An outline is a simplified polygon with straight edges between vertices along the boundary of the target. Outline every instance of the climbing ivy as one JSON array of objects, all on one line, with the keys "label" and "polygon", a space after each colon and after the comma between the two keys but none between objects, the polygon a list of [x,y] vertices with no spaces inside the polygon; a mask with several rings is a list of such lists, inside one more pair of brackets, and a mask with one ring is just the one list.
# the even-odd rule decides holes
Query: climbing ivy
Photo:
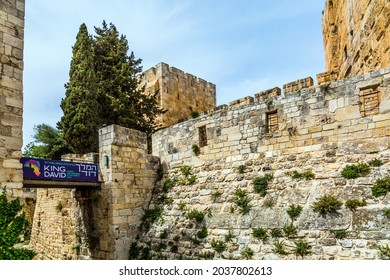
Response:
[{"label": "climbing ivy", "polygon": [[35,256],[35,252],[22,248],[15,248],[14,245],[18,243],[22,234],[23,234],[27,221],[24,215],[25,214],[21,214],[22,206],[20,203],[18,198],[13,200],[8,201],[4,189],[0,196],[0,260],[27,260],[31,259]]}]

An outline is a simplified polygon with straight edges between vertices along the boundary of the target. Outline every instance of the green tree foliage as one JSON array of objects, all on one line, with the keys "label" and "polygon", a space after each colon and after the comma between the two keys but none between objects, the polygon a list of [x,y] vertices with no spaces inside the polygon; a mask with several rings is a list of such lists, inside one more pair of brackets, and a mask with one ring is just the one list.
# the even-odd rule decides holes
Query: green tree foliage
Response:
[{"label": "green tree foliage", "polygon": [[112,23],[108,25],[103,21],[102,27],[95,27],[94,46],[95,70],[98,86],[98,91],[99,95],[98,100],[103,109],[102,114],[102,120],[104,125],[117,124],[126,127],[136,129],[150,134],[153,130],[155,117],[164,111],[158,107],[154,96],[147,96],[143,94],[143,89],[138,89],[139,82],[136,76],[142,72],[141,59],[136,59],[133,52],[128,55],[129,48],[127,39],[124,35],[120,35],[116,28]]},{"label": "green tree foliage", "polygon": [[27,221],[24,215],[20,213],[22,207],[19,202],[19,199],[8,201],[4,190],[0,196],[0,260],[25,260],[32,259],[35,254],[33,251],[22,248],[15,248],[14,245],[18,243],[24,231]]},{"label": "green tree foliage", "polygon": [[61,159],[61,156],[64,154],[73,152],[72,148],[68,145],[64,138],[61,130],[53,128],[52,126],[45,124],[34,125],[34,136],[33,134],[34,141],[27,144],[24,150],[23,154],[24,156],[45,158],[52,159]]},{"label": "green tree foliage", "polygon": [[64,114],[59,125],[64,131],[65,138],[77,153],[98,152],[98,130],[100,126],[115,124],[145,132],[149,135],[153,132],[155,125],[155,118],[164,111],[158,107],[154,95],[143,95],[144,89],[139,88],[139,80],[137,76],[142,72],[141,59],[136,59],[134,53],[129,51],[128,41],[124,35],[119,34],[117,28],[112,23],[108,24],[104,21],[101,27],[95,27],[96,36],[91,37],[88,33],[87,27],[83,23],[80,27],[73,50],[73,55],[69,75],[69,82],[65,85],[66,95],[60,104]]},{"label": "green tree foliage", "polygon": [[101,124],[100,115],[101,107],[97,100],[98,95],[97,90],[97,83],[94,66],[93,44],[93,40],[88,33],[86,25],[82,24],[77,35],[75,44],[73,47],[73,56],[71,62],[69,74],[69,82],[65,85],[66,91],[65,97],[60,104],[64,114],[61,120],[60,125],[64,133],[65,140],[73,147],[74,151],[81,154],[98,151],[98,130]]}]

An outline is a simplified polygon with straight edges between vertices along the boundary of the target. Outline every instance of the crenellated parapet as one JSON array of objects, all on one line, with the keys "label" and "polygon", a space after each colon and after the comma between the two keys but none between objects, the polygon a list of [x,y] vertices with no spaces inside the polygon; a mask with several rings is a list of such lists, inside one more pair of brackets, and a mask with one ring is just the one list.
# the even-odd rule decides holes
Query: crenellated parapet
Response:
[{"label": "crenellated parapet", "polygon": [[216,87],[215,85],[200,78],[164,63],[160,63],[149,69],[139,76],[140,82],[140,86],[145,88],[144,92],[148,95],[154,95],[159,106],[168,112],[158,117],[156,122],[159,127],[164,127],[172,125],[190,118],[200,113],[209,111],[216,106]]}]

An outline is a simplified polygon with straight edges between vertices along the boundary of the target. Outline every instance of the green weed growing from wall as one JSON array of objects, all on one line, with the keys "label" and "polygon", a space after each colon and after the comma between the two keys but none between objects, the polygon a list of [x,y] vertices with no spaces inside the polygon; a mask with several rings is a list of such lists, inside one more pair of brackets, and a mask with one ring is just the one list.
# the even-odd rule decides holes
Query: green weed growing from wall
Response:
[{"label": "green weed growing from wall", "polygon": [[271,182],[273,178],[273,175],[271,174],[266,174],[266,175],[258,177],[256,177],[253,181],[253,188],[254,192],[258,193],[260,196],[265,197],[266,195],[266,190],[267,192],[269,182]]},{"label": "green weed growing from wall", "polygon": [[204,212],[193,209],[194,210],[190,210],[187,214],[187,218],[191,220],[192,219],[193,219],[197,222],[199,223],[203,221],[205,216],[205,213]]},{"label": "green weed growing from wall", "polygon": [[295,170],[292,171],[287,173],[294,179],[301,179],[310,180],[315,178],[315,174],[311,171],[305,171],[301,173]]},{"label": "green weed growing from wall", "polygon": [[266,240],[268,236],[267,231],[266,229],[262,228],[255,228],[253,229],[252,230],[252,235],[257,238],[264,241],[265,240]]},{"label": "green weed growing from wall", "polygon": [[246,259],[247,260],[253,259],[252,258],[254,254],[253,250],[250,247],[246,246],[244,250],[241,253],[242,258]]},{"label": "green weed growing from wall", "polygon": [[369,165],[373,167],[379,167],[384,164],[382,162],[380,159],[376,159],[376,158],[368,162]]},{"label": "green weed growing from wall", "polygon": [[324,195],[320,197],[311,205],[311,206],[314,212],[317,212],[322,215],[331,214],[335,214],[340,208],[341,210],[342,202],[338,200],[336,196],[330,195]]},{"label": "green weed growing from wall", "polygon": [[251,210],[252,209],[252,205],[250,204],[251,200],[252,199],[249,199],[247,195],[247,191],[243,190],[244,189],[237,188],[235,192],[235,197],[236,195],[235,201],[240,213],[244,215],[248,214]]},{"label": "green weed growing from wall", "polygon": [[282,255],[286,255],[288,254],[284,247],[284,242],[282,241],[277,241],[275,242],[274,243],[274,249],[273,251],[278,254]]},{"label": "green weed growing from wall", "polygon": [[350,199],[345,202],[345,206],[353,212],[359,207],[363,207],[367,205],[367,203],[365,199],[361,200],[357,199]]},{"label": "green weed growing from wall", "polygon": [[381,179],[378,179],[372,187],[371,186],[372,194],[373,196],[377,197],[386,195],[390,190],[390,176],[388,176]]},{"label": "green weed growing from wall", "polygon": [[303,240],[297,240],[299,241],[294,241],[294,242],[296,246],[293,250],[293,251],[297,256],[301,256],[302,258],[306,255],[310,253],[311,246],[305,241]]},{"label": "green weed growing from wall", "polygon": [[292,205],[291,204],[287,210],[287,212],[289,216],[293,221],[297,219],[300,215],[302,211],[302,206],[293,204]]},{"label": "green weed growing from wall", "polygon": [[213,239],[211,242],[211,246],[216,252],[221,253],[226,250],[226,245],[224,241],[218,240]]},{"label": "green weed growing from wall", "polygon": [[369,174],[370,170],[370,166],[368,164],[364,163],[359,163],[356,165],[354,164],[345,166],[341,173],[342,176],[347,179],[352,179],[365,176]]}]

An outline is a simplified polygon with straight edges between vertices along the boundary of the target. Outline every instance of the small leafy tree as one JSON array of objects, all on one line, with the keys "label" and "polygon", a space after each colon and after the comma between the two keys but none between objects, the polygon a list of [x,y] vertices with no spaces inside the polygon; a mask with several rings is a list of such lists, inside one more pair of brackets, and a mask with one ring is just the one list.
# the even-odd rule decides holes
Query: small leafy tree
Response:
[{"label": "small leafy tree", "polygon": [[24,156],[44,158],[53,159],[60,159],[63,154],[71,153],[74,151],[65,140],[62,131],[51,126],[47,124],[40,124],[34,126],[34,136],[33,134],[34,141],[27,144],[23,152]]},{"label": "small leafy tree", "polygon": [[4,189],[1,195],[0,193],[0,260],[27,260],[31,259],[35,256],[35,252],[22,248],[15,248],[14,245],[18,243],[22,234],[23,234],[27,221],[24,215],[25,214],[21,214],[22,206],[20,203],[18,198],[10,201],[9,202],[6,196]]}]

